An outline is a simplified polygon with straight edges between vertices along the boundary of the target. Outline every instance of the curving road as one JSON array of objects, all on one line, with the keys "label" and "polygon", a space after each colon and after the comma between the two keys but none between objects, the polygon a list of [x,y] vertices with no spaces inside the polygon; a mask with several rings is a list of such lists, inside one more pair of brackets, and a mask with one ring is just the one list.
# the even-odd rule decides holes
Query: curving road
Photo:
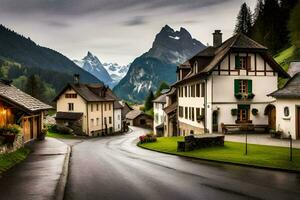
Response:
[{"label": "curving road", "polygon": [[74,143],[72,149],[72,154],[68,182],[65,195],[65,200],[106,199],[136,199],[140,200],[145,199],[152,199],[156,200],[163,199],[182,199],[186,200],[191,199],[215,200],[228,199],[232,200],[237,199],[274,199],[287,200],[300,199],[300,174],[289,173],[229,165],[183,158],[175,156],[163,154],[142,149],[136,146],[136,140],[138,136],[148,131],[140,128],[132,127],[133,131],[123,136],[119,136],[86,140]]}]

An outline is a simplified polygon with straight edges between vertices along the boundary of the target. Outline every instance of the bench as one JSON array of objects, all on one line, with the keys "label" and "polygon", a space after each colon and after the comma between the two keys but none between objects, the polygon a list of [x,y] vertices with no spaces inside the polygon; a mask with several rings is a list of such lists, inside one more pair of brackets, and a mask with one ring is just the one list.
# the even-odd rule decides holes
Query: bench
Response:
[{"label": "bench", "polygon": [[268,131],[269,126],[264,124],[252,124],[248,123],[234,124],[227,124],[221,123],[222,132],[223,134],[227,134],[230,130],[234,130],[247,131],[254,131],[263,129],[264,131]]}]

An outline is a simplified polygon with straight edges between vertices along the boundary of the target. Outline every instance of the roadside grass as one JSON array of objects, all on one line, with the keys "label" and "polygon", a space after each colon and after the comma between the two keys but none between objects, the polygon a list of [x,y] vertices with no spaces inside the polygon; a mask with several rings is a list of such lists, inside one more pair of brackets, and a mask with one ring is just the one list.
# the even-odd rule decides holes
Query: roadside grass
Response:
[{"label": "roadside grass", "polygon": [[6,154],[0,154],[0,174],[1,174],[9,169],[18,163],[22,161],[29,155],[30,151],[30,150],[25,148],[21,148],[14,152]]},{"label": "roadside grass", "polygon": [[83,136],[77,136],[69,134],[63,134],[49,131],[48,132],[46,136],[47,137],[55,138],[60,139],[80,139],[85,137]]},{"label": "roadside grass", "polygon": [[300,149],[293,149],[293,162],[289,161],[289,148],[260,145],[248,144],[248,155],[245,155],[245,143],[229,142],[225,142],[224,147],[213,147],[200,149],[188,152],[177,152],[177,141],[184,141],[183,137],[171,137],[169,138],[158,138],[156,142],[150,143],[138,144],[138,146],[148,149],[171,154],[196,158],[208,160],[225,162],[229,163],[240,164],[259,167],[265,167],[279,169],[284,169],[296,171],[300,171]]}]

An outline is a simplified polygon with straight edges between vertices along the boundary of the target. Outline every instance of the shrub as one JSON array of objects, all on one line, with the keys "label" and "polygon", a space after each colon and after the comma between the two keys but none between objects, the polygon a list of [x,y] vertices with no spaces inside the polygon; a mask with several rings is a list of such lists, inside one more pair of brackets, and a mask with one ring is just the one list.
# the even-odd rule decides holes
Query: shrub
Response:
[{"label": "shrub", "polygon": [[153,135],[153,133],[148,133],[148,134],[140,136],[139,139],[140,143],[144,143],[155,142],[157,141],[156,135]]},{"label": "shrub", "polygon": [[48,126],[48,130],[51,132],[52,132],[63,134],[67,134],[65,135],[69,134],[72,134],[73,132],[74,131],[70,128],[62,125],[55,124],[57,125]]},{"label": "shrub", "polygon": [[254,108],[252,109],[252,113],[255,117],[258,113],[258,109]]},{"label": "shrub", "polygon": [[20,126],[19,126],[15,124],[11,125],[8,125],[0,127],[0,134],[11,135],[19,135],[17,134],[21,133],[21,129]]}]

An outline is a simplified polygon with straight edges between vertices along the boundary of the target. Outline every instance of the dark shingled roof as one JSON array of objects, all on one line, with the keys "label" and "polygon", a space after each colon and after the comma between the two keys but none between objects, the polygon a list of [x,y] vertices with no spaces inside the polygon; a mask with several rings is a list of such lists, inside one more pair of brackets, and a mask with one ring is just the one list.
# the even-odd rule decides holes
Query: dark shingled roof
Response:
[{"label": "dark shingled roof", "polygon": [[27,112],[33,112],[51,109],[53,108],[51,106],[44,103],[37,99],[9,84],[9,83],[2,80],[0,82],[0,98],[9,103],[18,107],[19,107]]},{"label": "dark shingled roof", "polygon": [[165,114],[170,114],[172,112],[176,111],[177,107],[177,102],[176,102],[172,104],[167,107],[166,106],[163,110],[167,113]]},{"label": "dark shingled roof", "polygon": [[140,115],[145,113],[139,110],[133,110],[131,111],[126,114],[126,119],[134,119]]},{"label": "dark shingled roof", "polygon": [[[69,84],[55,97],[54,101],[55,101],[63,94],[66,89],[71,88],[75,90],[82,98],[89,102],[108,101],[112,101],[119,100],[113,93],[110,89],[102,84],[83,84],[79,83],[81,84]],[[100,94],[105,91],[105,95],[101,96]]]},{"label": "dark shingled roof", "polygon": [[288,78],[290,77],[272,57],[268,52],[266,47],[256,42],[245,35],[241,33],[239,33],[230,38],[224,42],[218,47],[208,47],[197,54],[193,57],[184,63],[191,63],[190,61],[197,58],[199,66],[202,66],[202,70],[197,74],[191,71],[181,80],[174,84],[175,85],[182,83],[195,78],[204,78],[209,75],[214,68],[221,62],[230,51],[241,51],[258,52],[270,65],[274,70],[278,72],[280,77]]},{"label": "dark shingled roof", "polygon": [[56,115],[55,119],[64,120],[80,120],[82,118],[83,114],[84,113],[70,112],[57,112]]},{"label": "dark shingled roof", "polygon": [[276,98],[300,98],[300,72],[295,75],[286,83],[284,87],[268,95]]}]

